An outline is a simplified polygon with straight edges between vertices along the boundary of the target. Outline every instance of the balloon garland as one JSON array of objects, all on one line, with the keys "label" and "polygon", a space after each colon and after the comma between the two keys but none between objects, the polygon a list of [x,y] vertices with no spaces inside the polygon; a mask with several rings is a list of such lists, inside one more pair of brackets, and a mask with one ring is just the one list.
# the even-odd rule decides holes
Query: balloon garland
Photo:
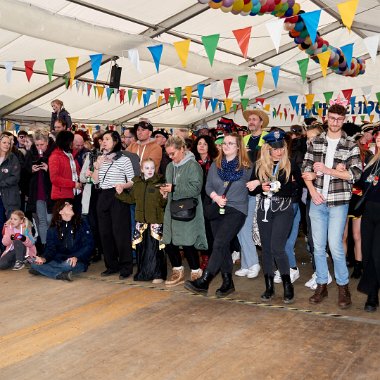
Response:
[{"label": "balloon garland", "polygon": [[226,13],[230,12],[236,15],[251,16],[267,14],[271,14],[279,18],[285,18],[284,28],[289,32],[289,36],[293,39],[300,49],[305,51],[315,62],[320,63],[317,54],[330,50],[330,55],[328,67],[338,75],[355,77],[365,73],[365,60],[361,58],[352,57],[351,63],[347,64],[346,58],[341,49],[334,47],[321,37],[318,32],[314,43],[312,44],[308,31],[302,19],[302,14],[305,13],[301,8],[300,4],[296,3],[295,0],[202,0],[198,0],[199,3],[206,4],[208,3],[210,8],[215,9],[220,9]]}]

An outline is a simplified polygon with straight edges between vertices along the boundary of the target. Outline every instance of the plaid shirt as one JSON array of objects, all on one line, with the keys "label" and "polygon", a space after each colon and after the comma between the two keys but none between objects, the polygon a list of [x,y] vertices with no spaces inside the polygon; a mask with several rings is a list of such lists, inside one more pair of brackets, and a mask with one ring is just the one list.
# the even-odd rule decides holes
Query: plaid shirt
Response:
[{"label": "plaid shirt", "polygon": [[[337,164],[341,163],[345,165],[351,176],[351,180],[344,180],[331,176],[329,185],[328,194],[326,201],[328,207],[343,205],[349,203],[352,193],[352,184],[360,179],[362,171],[362,163],[360,157],[360,150],[356,143],[351,139],[342,131],[342,135],[338,143],[334,156],[333,168],[336,168]],[[302,172],[314,172],[313,165],[316,162],[320,162],[325,163],[326,154],[328,146],[325,132],[314,138],[309,145],[303,161]],[[316,179],[312,182],[318,193],[322,193],[323,185],[323,175],[317,175]]]}]

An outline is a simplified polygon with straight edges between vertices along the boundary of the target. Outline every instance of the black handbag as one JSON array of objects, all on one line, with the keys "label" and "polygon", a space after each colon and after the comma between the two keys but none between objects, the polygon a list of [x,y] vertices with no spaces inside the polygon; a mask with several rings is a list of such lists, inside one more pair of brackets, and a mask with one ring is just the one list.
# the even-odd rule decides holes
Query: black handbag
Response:
[{"label": "black handbag", "polygon": [[[219,209],[220,209],[219,205],[215,202],[213,202],[211,198],[207,195],[206,196],[203,203],[203,205],[204,217],[208,220],[213,220],[219,217],[220,216]],[[232,183],[233,182],[229,182],[223,194],[225,196],[227,193]]]},{"label": "black handbag", "polygon": [[198,204],[198,200],[193,198],[186,198],[178,200],[171,200],[170,210],[172,219],[185,222],[190,221],[194,219],[196,214],[196,208]]}]

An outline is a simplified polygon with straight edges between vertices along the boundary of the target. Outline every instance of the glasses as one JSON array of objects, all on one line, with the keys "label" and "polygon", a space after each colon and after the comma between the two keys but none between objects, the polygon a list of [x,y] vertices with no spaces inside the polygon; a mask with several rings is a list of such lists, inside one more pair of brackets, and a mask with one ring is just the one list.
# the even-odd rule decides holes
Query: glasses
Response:
[{"label": "glasses", "polygon": [[338,118],[336,118],[329,116],[328,119],[330,122],[335,123],[342,123],[345,119],[344,117]]},{"label": "glasses", "polygon": [[226,142],[228,143],[224,142],[220,145],[226,146],[230,146],[229,147],[236,145],[237,145],[237,143],[231,142]]}]

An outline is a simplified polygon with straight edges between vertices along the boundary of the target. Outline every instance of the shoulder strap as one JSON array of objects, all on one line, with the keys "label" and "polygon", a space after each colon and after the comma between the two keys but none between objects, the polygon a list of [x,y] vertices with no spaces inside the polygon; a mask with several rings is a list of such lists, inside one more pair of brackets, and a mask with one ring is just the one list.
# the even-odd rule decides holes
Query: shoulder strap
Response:
[{"label": "shoulder strap", "polygon": [[223,195],[224,197],[226,195],[232,184],[232,181],[229,181],[226,188],[225,189]]}]

